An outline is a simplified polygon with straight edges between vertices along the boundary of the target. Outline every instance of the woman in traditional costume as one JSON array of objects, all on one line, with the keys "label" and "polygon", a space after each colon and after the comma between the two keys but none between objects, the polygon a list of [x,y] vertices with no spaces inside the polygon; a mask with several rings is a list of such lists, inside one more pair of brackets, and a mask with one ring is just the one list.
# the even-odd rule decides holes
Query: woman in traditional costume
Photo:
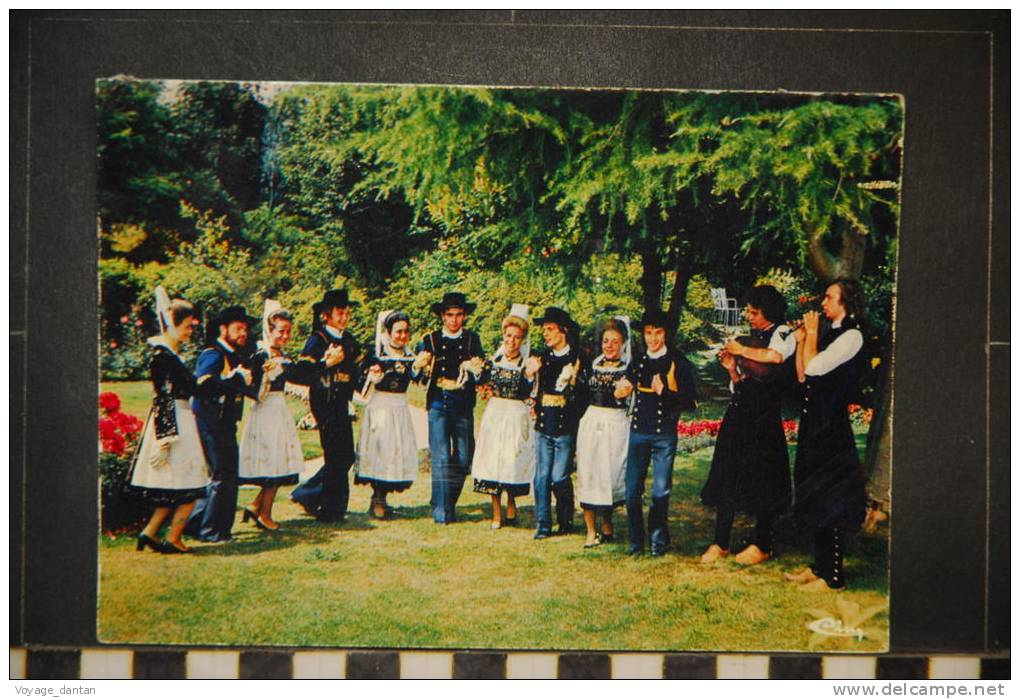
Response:
[{"label": "woman in traditional costume", "polygon": [[[488,398],[488,404],[482,418],[472,466],[474,491],[490,495],[492,503],[492,529],[499,529],[504,524],[515,524],[517,517],[516,498],[529,494],[535,466],[534,429],[527,400],[530,396],[532,384],[524,375],[524,366],[529,354],[527,336],[529,324],[527,306],[515,303],[502,324],[502,345],[486,363],[481,378],[480,396]],[[507,496],[506,519],[502,517],[501,496],[505,492]]]},{"label": "woman in traditional costume", "polygon": [[258,387],[258,397],[250,411],[244,426],[239,447],[239,483],[260,486],[260,490],[249,507],[244,508],[243,521],[252,520],[257,527],[267,530],[278,530],[280,525],[271,518],[276,492],[280,486],[297,484],[304,463],[303,454],[293,415],[286,404],[284,388],[295,364],[284,352],[291,337],[293,318],[276,300],[267,299],[264,306],[263,321],[263,338],[259,344],[259,349],[251,359],[252,385]]},{"label": "woman in traditional costume", "polygon": [[[578,383],[581,395],[588,405],[579,423],[576,456],[578,479],[578,494],[587,530],[584,548],[592,548],[613,537],[612,514],[614,507],[624,503],[626,498],[626,467],[629,441],[630,423],[627,412],[631,387],[625,380],[630,361],[629,320],[621,315],[608,320],[603,324],[600,337],[601,354],[584,367]],[[596,514],[602,515],[601,532],[596,527]]]},{"label": "woman in traditional costume", "polygon": [[[190,339],[197,314],[191,303],[180,299],[171,301],[162,286],[155,289],[157,317],[161,334],[148,339],[153,351],[149,367],[155,395],[135,456],[130,485],[155,506],[149,521],[137,538],[137,550],[142,551],[147,546],[154,551],[171,554],[191,552],[182,539],[184,528],[197,499],[204,496],[209,479],[209,471],[199,436],[194,414],[189,403],[195,388],[195,379],[178,352],[181,345]],[[173,513],[167,537],[162,542],[157,540],[162,524]]]},{"label": "woman in traditional costume", "polygon": [[410,337],[410,319],[404,311],[387,311],[378,314],[375,350],[362,364],[362,372],[366,379],[362,394],[368,394],[367,402],[358,440],[358,453],[354,483],[371,485],[373,492],[369,513],[373,519],[389,519],[393,512],[387,503],[388,494],[407,490],[412,484],[418,472],[417,444],[407,400],[407,388],[413,377],[414,354],[407,348]]}]

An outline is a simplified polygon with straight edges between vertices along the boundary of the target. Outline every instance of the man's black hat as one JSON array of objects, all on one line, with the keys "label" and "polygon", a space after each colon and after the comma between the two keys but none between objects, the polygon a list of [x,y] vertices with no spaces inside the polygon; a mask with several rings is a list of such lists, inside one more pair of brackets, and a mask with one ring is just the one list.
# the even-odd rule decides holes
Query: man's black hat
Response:
[{"label": "man's black hat", "polygon": [[224,309],[217,314],[209,316],[210,320],[207,324],[206,331],[207,341],[211,343],[215,341],[219,336],[220,326],[227,325],[233,322],[243,322],[247,324],[250,329],[256,326],[259,320],[248,315],[243,307],[239,305],[232,305]]},{"label": "man's black hat", "polygon": [[543,316],[535,320],[536,325],[541,325],[547,323],[554,323],[560,326],[565,332],[574,327],[575,325],[568,312],[560,308],[554,306],[550,306],[546,308]]},{"label": "man's black hat", "polygon": [[638,327],[642,328],[649,326],[659,328],[668,329],[670,324],[670,320],[667,314],[660,310],[647,310],[639,322]]},{"label": "man's black hat", "polygon": [[334,289],[326,292],[321,300],[313,305],[313,314],[317,319],[319,314],[334,308],[347,308],[359,305],[357,301],[350,300],[347,289]]},{"label": "man's black hat", "polygon": [[444,312],[450,308],[462,308],[466,314],[470,314],[476,309],[476,304],[467,302],[466,297],[463,293],[457,292],[448,292],[444,294],[442,301],[431,305],[431,312],[441,316]]}]

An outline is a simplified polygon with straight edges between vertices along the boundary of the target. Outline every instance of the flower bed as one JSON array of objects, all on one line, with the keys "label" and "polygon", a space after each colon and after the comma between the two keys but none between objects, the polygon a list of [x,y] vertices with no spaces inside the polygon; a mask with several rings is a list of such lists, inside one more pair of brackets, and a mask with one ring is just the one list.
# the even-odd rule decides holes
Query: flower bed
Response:
[{"label": "flower bed", "polygon": [[116,532],[134,528],[146,518],[149,509],[144,500],[128,488],[132,456],[144,425],[138,418],[122,412],[120,398],[115,392],[104,392],[99,395],[100,418],[98,423],[99,443],[99,469],[101,484],[101,513],[103,531]]}]

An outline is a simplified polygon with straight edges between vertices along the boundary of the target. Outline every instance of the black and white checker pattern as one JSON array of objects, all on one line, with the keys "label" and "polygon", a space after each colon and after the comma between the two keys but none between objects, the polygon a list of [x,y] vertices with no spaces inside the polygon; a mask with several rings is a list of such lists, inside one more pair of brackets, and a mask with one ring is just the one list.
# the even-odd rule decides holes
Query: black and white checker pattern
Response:
[{"label": "black and white checker pattern", "polygon": [[993,680],[1010,678],[1009,656],[940,655],[936,656],[892,655],[875,656],[823,655],[711,654],[486,652],[286,650],[207,650],[104,648],[11,648],[10,653],[10,679],[460,679],[871,679],[894,680],[943,679]]}]

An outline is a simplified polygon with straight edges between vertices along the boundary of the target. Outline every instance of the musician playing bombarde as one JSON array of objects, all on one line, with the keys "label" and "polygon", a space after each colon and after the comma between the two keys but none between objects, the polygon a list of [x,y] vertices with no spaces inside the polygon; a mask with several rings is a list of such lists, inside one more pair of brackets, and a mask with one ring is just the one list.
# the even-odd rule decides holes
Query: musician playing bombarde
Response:
[{"label": "musician playing bombarde", "polygon": [[702,503],[716,509],[715,539],[700,558],[703,563],[711,563],[728,555],[731,530],[735,512],[747,512],[757,517],[753,542],[734,557],[736,562],[745,565],[757,565],[772,556],[774,519],[789,508],[791,491],[788,455],[781,414],[781,387],[778,380],[780,365],[796,352],[796,341],[790,328],[783,324],[786,303],[781,294],[773,286],[755,286],[747,295],[745,313],[752,336],[728,342],[719,355],[719,360],[730,376],[733,394],[719,431],[710,472],[702,494]]}]

